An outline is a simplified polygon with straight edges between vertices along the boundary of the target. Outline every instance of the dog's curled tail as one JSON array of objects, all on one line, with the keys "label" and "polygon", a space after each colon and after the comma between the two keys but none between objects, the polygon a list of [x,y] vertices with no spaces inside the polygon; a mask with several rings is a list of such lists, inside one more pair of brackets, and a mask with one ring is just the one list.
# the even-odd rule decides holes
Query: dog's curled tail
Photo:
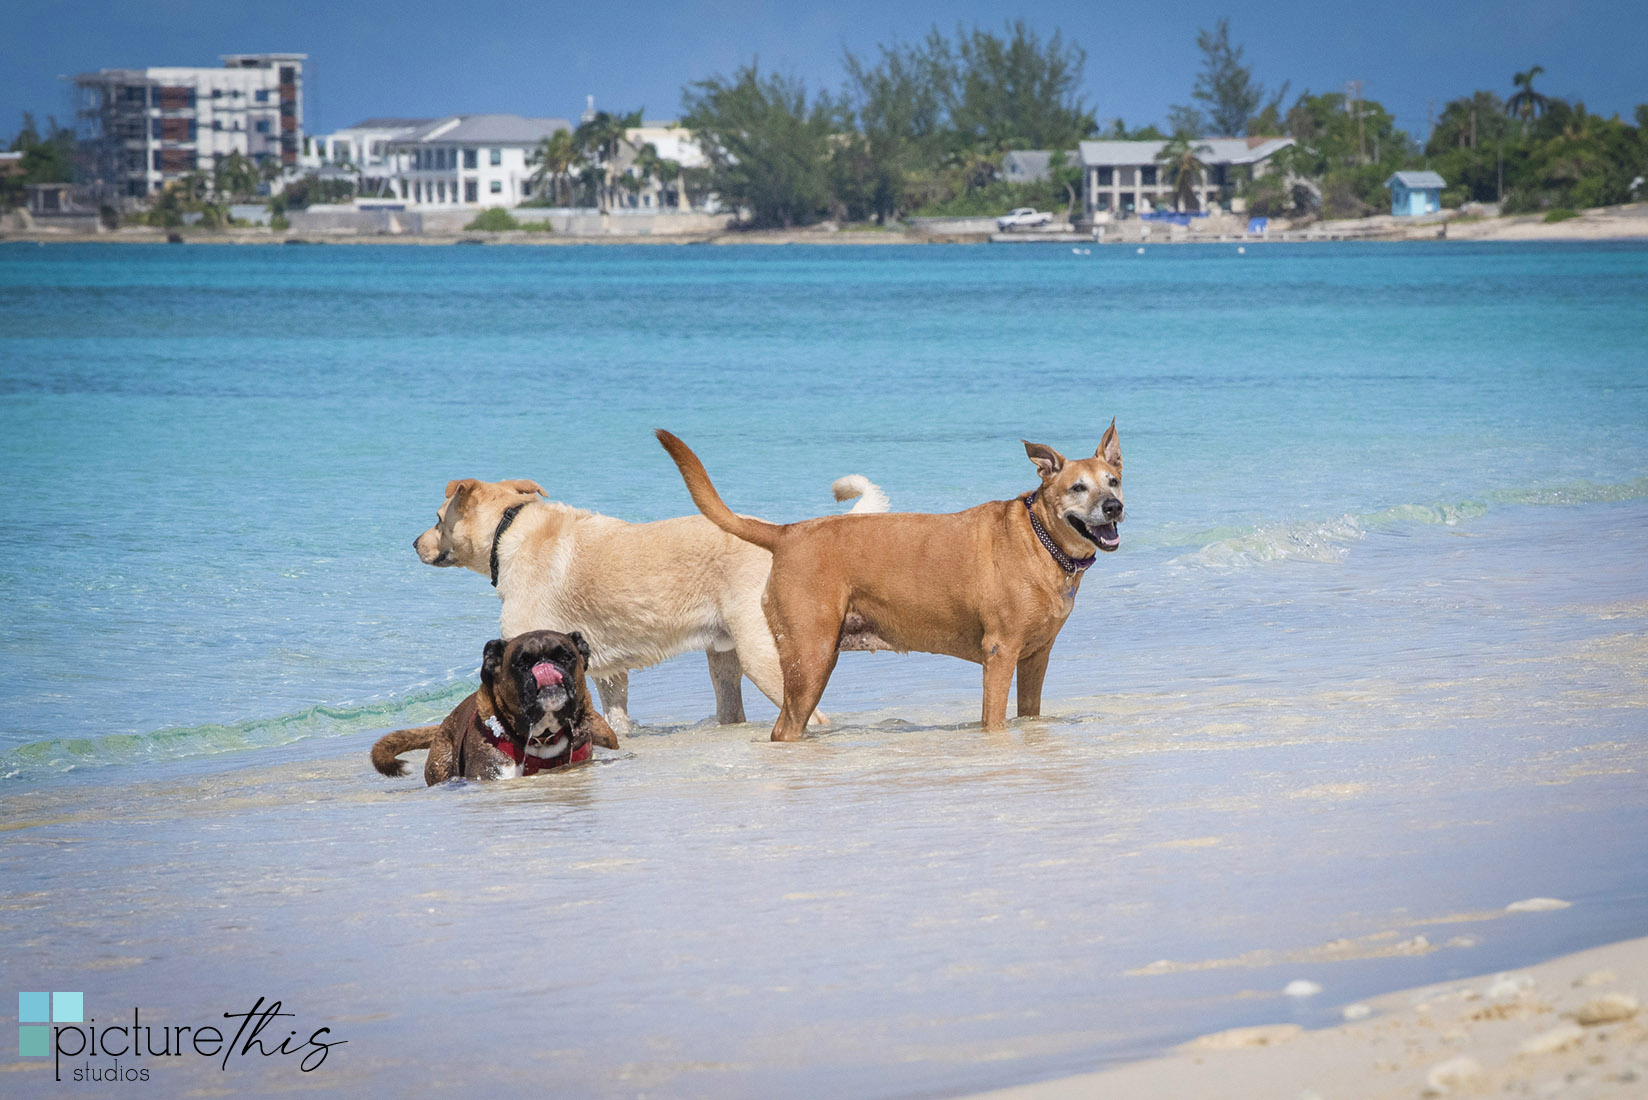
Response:
[{"label": "dog's curled tail", "polygon": [[396,777],[406,774],[406,764],[397,758],[401,753],[429,748],[441,727],[436,725],[399,730],[385,735],[373,745],[370,756],[374,767],[385,776]]},{"label": "dog's curled tail", "polygon": [[864,475],[855,474],[843,476],[832,483],[833,496],[838,502],[858,498],[856,502],[849,511],[850,514],[881,513],[888,512],[890,505],[889,499],[880,487],[871,482]]},{"label": "dog's curled tail", "polygon": [[700,460],[682,441],[666,430],[656,429],[655,434],[677,466],[695,505],[706,517],[723,530],[743,540],[771,551],[777,543],[783,528],[779,525],[733,513],[721,499]]}]

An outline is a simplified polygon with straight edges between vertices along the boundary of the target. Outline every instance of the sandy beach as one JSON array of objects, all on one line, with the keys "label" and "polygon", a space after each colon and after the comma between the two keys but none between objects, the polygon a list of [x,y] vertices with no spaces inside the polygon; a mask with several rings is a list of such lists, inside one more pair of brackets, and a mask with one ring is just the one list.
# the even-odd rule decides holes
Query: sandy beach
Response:
[{"label": "sandy beach", "polygon": [[[1149,1100],[1218,1096],[1227,1100],[1310,1098],[1317,1100],[1392,1100],[1415,1097],[1477,1097],[1499,1095],[1627,1100],[1648,1095],[1648,1015],[1640,1011],[1642,991],[1648,988],[1648,938],[1624,941],[1558,958],[1528,968],[1401,991],[1343,1006],[1344,1025],[1308,1031],[1291,1022],[1235,1029],[1207,1035],[1180,1046],[1169,1055],[1108,1070],[980,1094],[974,1100],[1068,1100],[1104,1096]],[[1560,904],[1559,899],[1525,899],[1530,908]]]},{"label": "sandy beach", "polygon": [[[990,243],[991,235],[925,232],[900,226],[885,228],[823,226],[816,227],[650,235],[571,236],[529,231],[386,235],[350,232],[274,232],[264,227],[238,228],[216,233],[185,230],[182,239],[189,244],[403,244],[407,245],[516,244],[548,246],[737,244],[896,245],[968,244]],[[1408,241],[1431,240],[1536,242],[1626,240],[1648,239],[1648,202],[1581,211],[1561,221],[1549,222],[1543,214],[1482,217],[1471,215],[1410,219],[1381,215],[1358,219],[1291,223],[1275,220],[1268,239],[1290,241]],[[109,233],[87,234],[40,226],[0,231],[0,241],[33,241],[45,243],[159,243],[166,241],[168,230],[130,225]],[[1148,238],[1150,244],[1255,242],[1266,238],[1203,232],[1168,232],[1164,227]],[[1138,245],[1136,223],[1123,223],[1101,244]],[[1079,237],[1070,233],[1024,234],[1025,243],[1067,243]]]}]

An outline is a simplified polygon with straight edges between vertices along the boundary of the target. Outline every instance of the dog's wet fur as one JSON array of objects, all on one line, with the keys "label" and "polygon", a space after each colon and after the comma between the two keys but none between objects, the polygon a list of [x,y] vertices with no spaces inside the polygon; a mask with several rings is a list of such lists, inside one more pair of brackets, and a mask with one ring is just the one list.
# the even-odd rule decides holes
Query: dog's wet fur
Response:
[{"label": "dog's wet fur", "polygon": [[405,774],[406,766],[399,754],[426,748],[425,780],[430,787],[452,778],[493,779],[520,775],[523,767],[493,745],[485,733],[488,718],[515,747],[517,757],[533,756],[535,771],[562,766],[588,744],[617,749],[617,737],[592,704],[585,677],[589,648],[577,632],[529,631],[508,640],[488,640],[483,650],[479,689],[459,703],[441,725],[397,731],[383,736],[371,749],[372,764],[382,774],[393,777]]},{"label": "dog's wet fur", "polygon": [[1042,687],[1053,643],[1071,611],[1083,572],[1069,572],[1037,537],[1032,514],[1065,558],[1078,566],[1121,545],[1117,524],[1124,518],[1119,440],[1113,420],[1091,458],[1070,460],[1045,444],[1023,443],[1042,483],[1033,491],[952,514],[833,515],[781,526],[733,513],[721,499],[696,455],[676,437],[660,429],[656,434],[677,465],[696,506],[716,527],[772,552],[772,569],[761,601],[778,650],[783,676],[783,701],[772,739],[799,740],[843,649],[879,649],[940,653],[983,665],[982,726],[991,731],[1005,726],[1008,689],[1017,673],[1017,712],[1020,717],[1040,714]]}]

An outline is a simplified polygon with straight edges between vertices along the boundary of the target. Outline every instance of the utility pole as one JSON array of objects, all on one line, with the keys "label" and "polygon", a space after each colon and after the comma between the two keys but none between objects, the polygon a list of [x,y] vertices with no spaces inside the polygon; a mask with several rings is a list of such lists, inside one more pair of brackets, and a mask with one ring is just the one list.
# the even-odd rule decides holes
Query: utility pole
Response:
[{"label": "utility pole", "polygon": [[1359,80],[1354,80],[1346,82],[1347,95],[1354,98],[1354,108],[1357,125],[1358,143],[1358,164],[1365,163],[1366,159],[1366,150],[1362,117],[1361,96],[1363,81]]}]

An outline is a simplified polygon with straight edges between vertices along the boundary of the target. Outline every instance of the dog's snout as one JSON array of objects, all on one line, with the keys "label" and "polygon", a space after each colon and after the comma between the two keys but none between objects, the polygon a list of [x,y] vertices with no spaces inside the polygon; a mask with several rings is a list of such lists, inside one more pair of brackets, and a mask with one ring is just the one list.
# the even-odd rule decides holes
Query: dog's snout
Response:
[{"label": "dog's snout", "polygon": [[1123,511],[1123,503],[1114,497],[1110,497],[1105,500],[1102,505],[1102,512],[1107,519],[1113,519],[1121,515]]}]

